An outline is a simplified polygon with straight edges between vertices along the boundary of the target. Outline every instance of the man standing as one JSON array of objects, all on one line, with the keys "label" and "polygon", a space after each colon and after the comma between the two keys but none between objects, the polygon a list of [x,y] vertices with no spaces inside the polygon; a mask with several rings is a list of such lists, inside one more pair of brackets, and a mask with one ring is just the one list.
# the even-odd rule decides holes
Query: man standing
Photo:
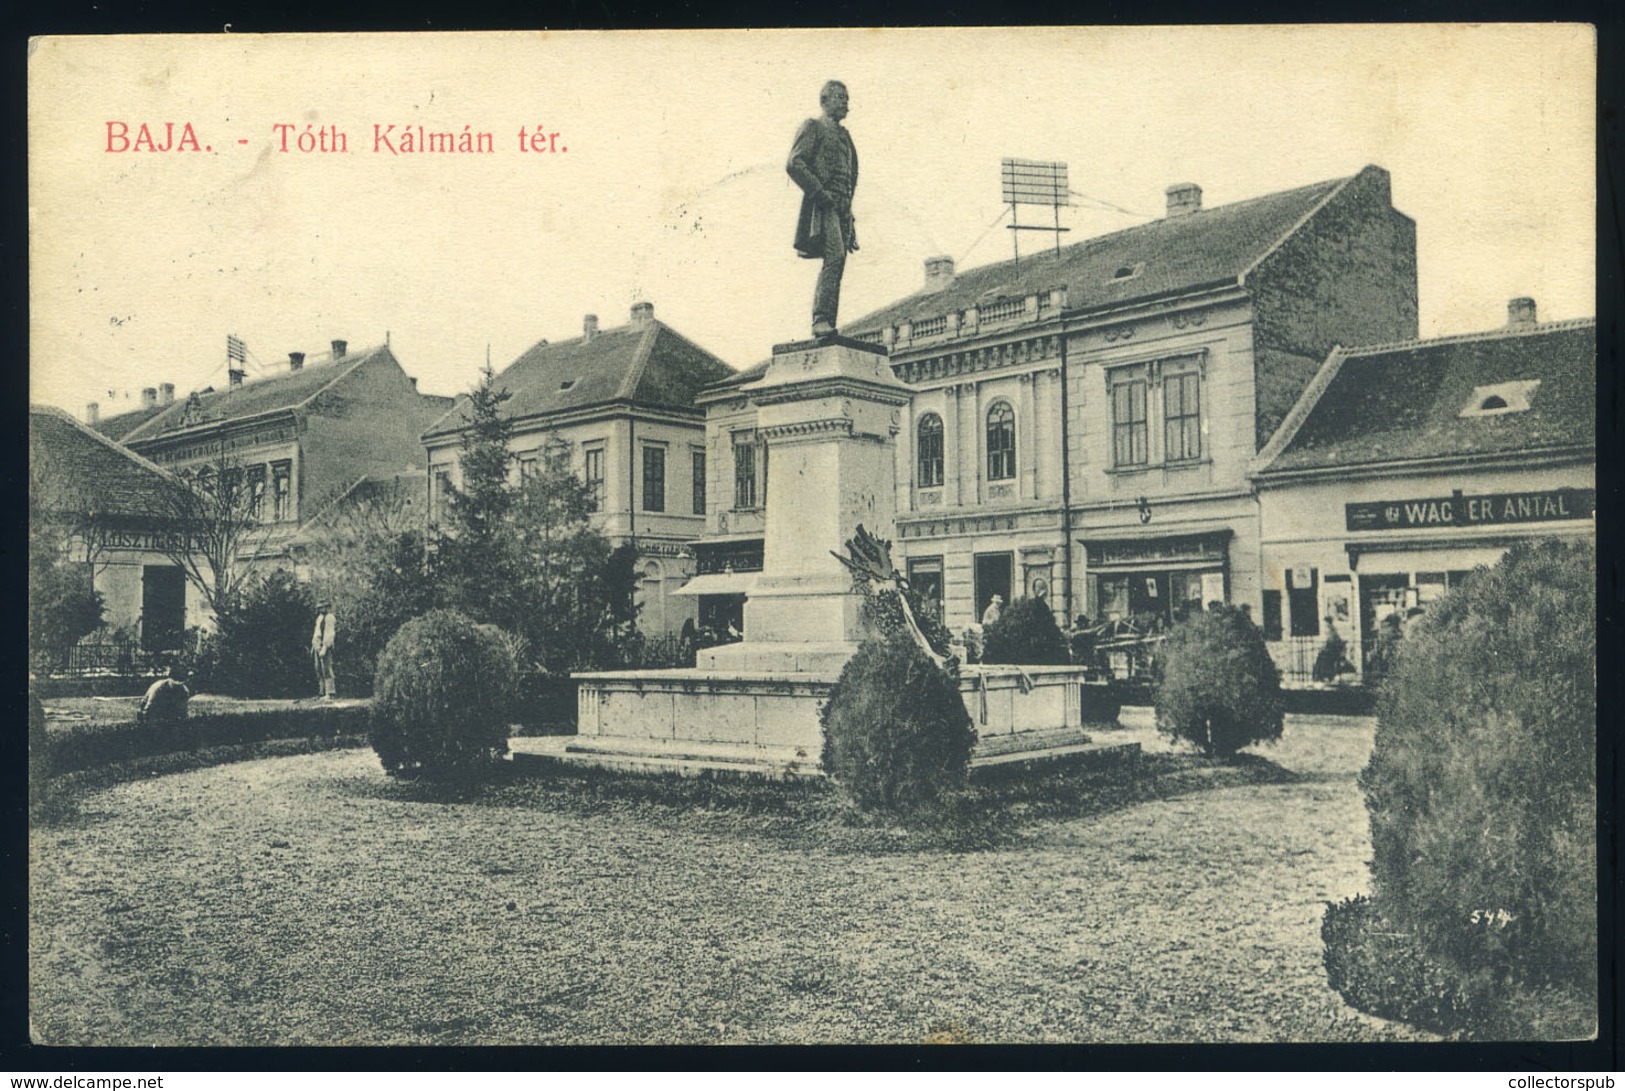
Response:
[{"label": "man standing", "polygon": [[330,603],[324,600],[318,603],[316,620],[311,643],[313,662],[317,674],[321,698],[331,700],[337,696],[333,664],[333,649],[335,638],[335,625]]},{"label": "man standing", "polygon": [[815,338],[827,337],[836,331],[840,287],[847,253],[858,249],[850,207],[859,169],[854,143],[841,123],[848,112],[849,95],[844,83],[832,80],[825,84],[820,94],[823,116],[806,120],[797,131],[786,170],[804,193],[798,217],[794,246],[800,257],[823,260],[814,295],[812,333]]}]

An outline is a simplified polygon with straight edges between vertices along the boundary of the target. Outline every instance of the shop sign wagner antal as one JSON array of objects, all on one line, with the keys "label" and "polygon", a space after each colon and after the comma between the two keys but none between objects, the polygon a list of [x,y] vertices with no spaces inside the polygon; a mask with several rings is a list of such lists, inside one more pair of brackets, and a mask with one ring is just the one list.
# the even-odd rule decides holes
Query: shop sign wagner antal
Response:
[{"label": "shop sign wagner antal", "polygon": [[1465,526],[1470,527],[1592,518],[1595,511],[1595,489],[1566,488],[1546,491],[1481,495],[1465,495],[1459,491],[1448,497],[1360,502],[1345,504],[1346,529],[1350,531],[1406,530],[1434,527]]}]

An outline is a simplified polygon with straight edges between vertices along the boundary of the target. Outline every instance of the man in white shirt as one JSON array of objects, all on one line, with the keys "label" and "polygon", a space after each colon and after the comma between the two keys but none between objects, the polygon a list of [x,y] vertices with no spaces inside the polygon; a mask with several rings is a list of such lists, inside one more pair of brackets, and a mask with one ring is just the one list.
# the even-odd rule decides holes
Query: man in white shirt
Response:
[{"label": "man in white shirt", "polygon": [[333,664],[333,650],[335,638],[335,625],[330,602],[324,601],[318,603],[316,621],[311,643],[313,662],[318,679],[321,698],[332,701],[336,696],[336,687]]}]

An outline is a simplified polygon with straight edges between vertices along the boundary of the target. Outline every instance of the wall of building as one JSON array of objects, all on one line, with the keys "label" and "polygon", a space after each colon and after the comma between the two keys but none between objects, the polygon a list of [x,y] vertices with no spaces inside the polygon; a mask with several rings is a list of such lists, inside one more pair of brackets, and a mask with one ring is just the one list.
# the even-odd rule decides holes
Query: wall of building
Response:
[{"label": "wall of building", "polygon": [[1256,445],[1262,448],[1336,343],[1348,347],[1415,338],[1418,332],[1415,222],[1392,207],[1388,172],[1368,166],[1247,276],[1245,283],[1254,300],[1255,334],[1258,351]]},{"label": "wall of building", "polygon": [[408,377],[391,355],[379,354],[314,399],[302,414],[300,443],[303,455],[299,468],[300,520],[310,517],[365,475],[390,475],[422,464],[423,450],[419,436],[445,410],[419,396]]}]

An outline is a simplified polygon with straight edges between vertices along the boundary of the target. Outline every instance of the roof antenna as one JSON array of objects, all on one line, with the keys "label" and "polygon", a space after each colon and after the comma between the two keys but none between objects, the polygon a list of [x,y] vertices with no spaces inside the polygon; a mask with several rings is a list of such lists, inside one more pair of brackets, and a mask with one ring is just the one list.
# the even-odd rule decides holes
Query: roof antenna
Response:
[{"label": "roof antenna", "polygon": [[390,331],[386,329],[386,347],[389,347],[391,342]]}]

